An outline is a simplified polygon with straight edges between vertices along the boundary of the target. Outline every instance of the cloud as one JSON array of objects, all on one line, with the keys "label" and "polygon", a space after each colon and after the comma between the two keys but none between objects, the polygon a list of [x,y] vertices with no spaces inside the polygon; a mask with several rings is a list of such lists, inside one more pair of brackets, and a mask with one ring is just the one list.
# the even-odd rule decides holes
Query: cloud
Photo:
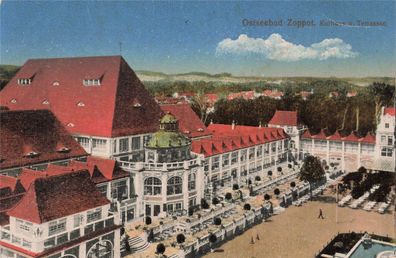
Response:
[{"label": "cloud", "polygon": [[245,55],[249,54],[260,55],[270,60],[285,61],[297,61],[305,59],[318,60],[326,60],[330,58],[339,58],[343,59],[356,57],[358,53],[352,51],[352,45],[345,43],[342,39],[334,38],[325,39],[319,43],[315,43],[308,47],[302,45],[298,45],[287,41],[279,34],[275,33],[270,35],[267,39],[257,38],[251,38],[245,34],[242,34],[235,40],[227,38],[218,43],[216,50],[216,55],[225,55],[229,54],[238,55]]}]

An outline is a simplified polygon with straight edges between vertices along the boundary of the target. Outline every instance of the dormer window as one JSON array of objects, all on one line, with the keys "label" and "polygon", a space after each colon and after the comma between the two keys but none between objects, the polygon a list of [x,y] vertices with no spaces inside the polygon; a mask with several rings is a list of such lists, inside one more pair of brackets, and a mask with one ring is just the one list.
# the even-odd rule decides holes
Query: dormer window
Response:
[{"label": "dormer window", "polygon": [[18,79],[18,84],[21,85],[30,85],[32,81],[32,79],[30,78],[22,78]]},{"label": "dormer window", "polygon": [[61,84],[57,81],[54,81],[52,85],[55,86],[59,86]]},{"label": "dormer window", "polygon": [[84,103],[80,101],[80,102],[77,103],[77,106],[79,107],[83,107],[86,105]]},{"label": "dormer window", "polygon": [[44,100],[42,103],[42,104],[47,105],[49,105],[50,104],[48,100]]},{"label": "dormer window", "polygon": [[11,101],[10,102],[14,104],[18,102],[17,101],[16,99],[11,99]]},{"label": "dormer window", "polygon": [[133,105],[136,109],[137,108],[141,107],[141,104],[140,103],[136,103]]},{"label": "dormer window", "polygon": [[101,84],[101,80],[99,79],[84,79],[83,82],[84,86],[100,86]]},{"label": "dormer window", "polygon": [[70,151],[70,149],[64,146],[59,148],[58,147],[57,152],[63,153],[66,153]]},{"label": "dormer window", "polygon": [[31,151],[27,153],[23,156],[31,158],[39,156],[39,153],[38,153],[34,151]]},{"label": "dormer window", "polygon": [[203,132],[205,130],[202,128],[198,128],[197,131],[199,132]]},{"label": "dormer window", "polygon": [[74,124],[73,123],[69,123],[68,122],[67,127],[74,127]]}]

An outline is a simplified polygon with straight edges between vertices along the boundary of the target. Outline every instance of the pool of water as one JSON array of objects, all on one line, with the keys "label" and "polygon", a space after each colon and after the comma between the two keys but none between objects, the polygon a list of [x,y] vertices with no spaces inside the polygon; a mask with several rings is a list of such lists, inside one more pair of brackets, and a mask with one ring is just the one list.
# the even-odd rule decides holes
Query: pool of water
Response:
[{"label": "pool of water", "polygon": [[370,245],[365,245],[361,242],[357,249],[353,252],[351,256],[348,257],[352,258],[376,258],[378,254],[384,251],[396,251],[396,246],[389,245],[375,242],[371,242],[373,243]]}]

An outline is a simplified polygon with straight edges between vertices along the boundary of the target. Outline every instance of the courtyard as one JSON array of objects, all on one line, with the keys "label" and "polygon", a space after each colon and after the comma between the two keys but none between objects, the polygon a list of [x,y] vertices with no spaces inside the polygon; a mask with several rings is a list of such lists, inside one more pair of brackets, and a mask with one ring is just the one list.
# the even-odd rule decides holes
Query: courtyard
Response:
[{"label": "courtyard", "polygon": [[[210,258],[214,257],[231,258],[261,258],[268,257],[272,258],[283,257],[299,257],[304,258],[313,257],[331,239],[339,232],[349,232],[349,231],[374,233],[380,235],[395,237],[395,228],[393,211],[395,207],[391,206],[386,214],[380,214],[376,212],[371,212],[338,207],[335,202],[335,196],[329,191],[325,191],[323,195],[310,202],[308,202],[299,207],[291,206],[284,212],[271,218],[265,222],[255,226],[247,231],[222,245],[214,253],[209,253],[204,256]],[[318,219],[319,209],[323,210],[324,219]],[[250,243],[253,236],[255,243]],[[336,214],[338,214],[338,224],[336,221]],[[255,238],[259,235],[259,241]]]}]

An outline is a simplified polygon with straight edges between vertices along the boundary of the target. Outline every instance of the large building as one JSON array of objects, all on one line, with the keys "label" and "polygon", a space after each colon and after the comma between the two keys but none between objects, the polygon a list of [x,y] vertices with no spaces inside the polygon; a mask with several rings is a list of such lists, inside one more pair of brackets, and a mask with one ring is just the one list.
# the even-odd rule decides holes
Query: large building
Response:
[{"label": "large building", "polygon": [[16,258],[47,257],[51,258],[64,257],[72,258],[87,257],[120,258],[120,229],[119,216],[117,212],[111,209],[110,201],[97,190],[87,171],[77,171],[72,173],[36,178],[27,190],[15,203],[11,208],[1,210],[0,229],[0,257]]},{"label": "large building", "polygon": [[37,59],[28,60],[0,93],[0,106],[6,106],[12,110],[50,109],[59,120],[88,153],[98,156],[120,158],[124,157],[136,160],[142,160],[143,144],[149,140],[149,135],[158,129],[158,121],[162,113],[161,109],[145,88],[131,68],[121,56]]}]

